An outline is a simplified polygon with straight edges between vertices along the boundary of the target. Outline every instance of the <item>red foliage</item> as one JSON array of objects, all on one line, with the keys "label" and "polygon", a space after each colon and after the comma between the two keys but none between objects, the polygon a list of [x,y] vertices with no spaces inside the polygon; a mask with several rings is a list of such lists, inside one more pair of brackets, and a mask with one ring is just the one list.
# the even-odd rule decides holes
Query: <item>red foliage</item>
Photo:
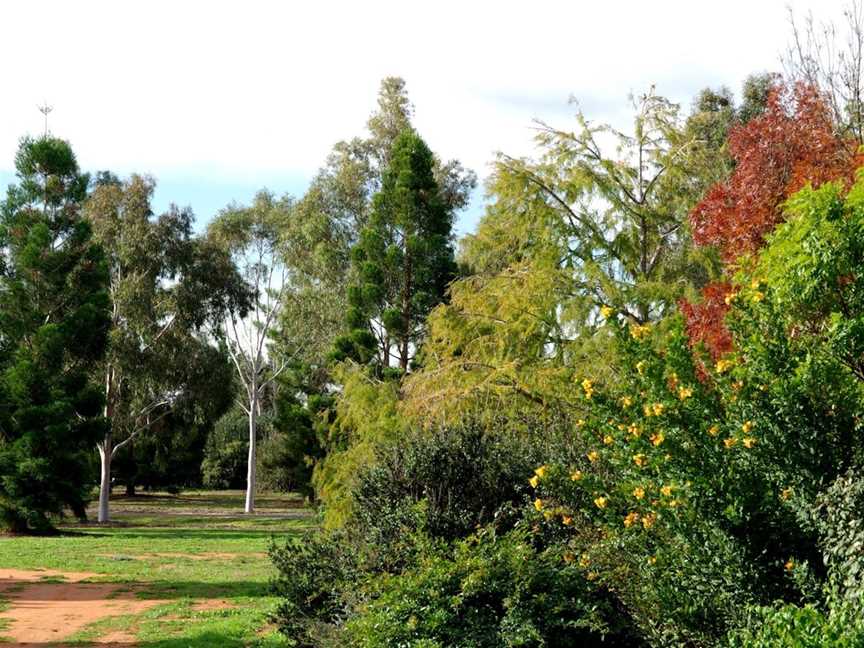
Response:
[{"label": "red foliage", "polygon": [[728,264],[743,254],[755,251],[762,245],[763,237],[783,220],[781,205],[789,196],[809,182],[816,186],[835,179],[853,180],[855,171],[864,161],[854,140],[840,137],[835,134],[829,107],[816,88],[800,83],[791,88],[783,84],[776,85],[770,94],[765,112],[731,131],[728,143],[736,167],[729,180],[714,186],[690,214],[694,238],[698,245],[717,245]]},{"label": "red foliage", "polygon": [[684,317],[686,330],[691,348],[702,344],[707,349],[714,361],[732,349],[732,340],[731,335],[725,325],[724,320],[726,314],[730,308],[726,301],[727,296],[733,292],[733,287],[728,283],[713,283],[706,286],[702,292],[702,302],[695,304],[683,300],[679,303],[679,307]]}]

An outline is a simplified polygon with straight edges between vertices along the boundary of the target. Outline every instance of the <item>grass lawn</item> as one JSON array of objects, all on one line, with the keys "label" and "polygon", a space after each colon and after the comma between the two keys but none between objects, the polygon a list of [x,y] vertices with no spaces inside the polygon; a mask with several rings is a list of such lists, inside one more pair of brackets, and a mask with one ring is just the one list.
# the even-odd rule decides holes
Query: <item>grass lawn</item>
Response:
[{"label": "grass lawn", "polygon": [[[15,613],[41,614],[46,623],[71,611],[58,606],[56,599],[68,596],[83,610],[98,609],[102,613],[78,629],[61,623],[56,646],[104,645],[149,648],[205,648],[286,645],[282,639],[267,623],[267,614],[276,602],[266,588],[273,571],[266,553],[271,538],[282,539],[310,527],[314,520],[298,499],[287,496],[260,497],[258,512],[250,517],[242,514],[243,494],[238,492],[190,492],[175,496],[162,494],[113,499],[111,526],[91,524],[63,526],[61,537],[0,537],[0,571],[7,570],[0,596],[0,637],[18,626],[16,641],[26,641]],[[27,642],[27,646],[54,645],[49,641]],[[9,576],[11,570],[27,572],[25,576]],[[29,573],[37,570],[47,570],[44,575]]]}]

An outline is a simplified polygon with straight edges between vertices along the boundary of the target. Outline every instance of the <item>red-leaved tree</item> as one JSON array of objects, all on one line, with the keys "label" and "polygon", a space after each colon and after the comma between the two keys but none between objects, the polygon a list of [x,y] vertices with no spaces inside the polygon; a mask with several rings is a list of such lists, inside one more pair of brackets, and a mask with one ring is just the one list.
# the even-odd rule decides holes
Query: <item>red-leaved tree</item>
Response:
[{"label": "red-leaved tree", "polygon": [[[850,185],[857,170],[864,162],[856,141],[837,134],[829,105],[816,87],[800,83],[793,85],[778,83],[770,92],[764,112],[746,123],[731,129],[729,137],[729,151],[735,162],[735,168],[729,179],[712,187],[689,215],[695,242],[699,245],[716,245],[731,273],[745,257],[761,248],[765,236],[784,219],[783,204],[788,197],[809,183],[815,187],[828,181],[841,180]],[[692,345],[702,343],[715,358],[731,349],[731,338],[723,323],[728,306],[724,299],[733,287],[727,283],[708,285],[703,291],[703,301],[698,304],[685,303],[680,304]]]}]

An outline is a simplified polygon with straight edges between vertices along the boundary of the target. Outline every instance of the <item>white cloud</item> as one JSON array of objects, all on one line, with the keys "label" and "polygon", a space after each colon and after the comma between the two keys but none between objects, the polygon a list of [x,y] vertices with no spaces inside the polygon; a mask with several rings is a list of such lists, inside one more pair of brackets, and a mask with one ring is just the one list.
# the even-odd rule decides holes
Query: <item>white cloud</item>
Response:
[{"label": "white cloud", "polygon": [[[599,120],[619,119],[628,92],[656,83],[658,91],[684,101],[704,85],[728,84],[735,90],[749,72],[778,68],[778,54],[789,34],[784,0],[742,1],[548,1],[328,2],[32,1],[5,2],[0,9],[0,56],[5,90],[0,123],[0,170],[10,170],[20,135],[42,130],[37,105],[45,99],[55,107],[50,119],[51,131],[73,142],[83,168],[151,172],[159,176],[207,176],[211,181],[254,184],[261,178],[311,176],[335,141],[359,134],[374,105],[379,80],[386,75],[403,75],[417,109],[417,127],[435,150],[447,157],[457,157],[483,174],[495,150],[529,154],[532,117],[567,124],[568,96],[575,95]],[[818,16],[839,17],[843,1],[802,2],[792,3],[801,12],[813,6]]]}]

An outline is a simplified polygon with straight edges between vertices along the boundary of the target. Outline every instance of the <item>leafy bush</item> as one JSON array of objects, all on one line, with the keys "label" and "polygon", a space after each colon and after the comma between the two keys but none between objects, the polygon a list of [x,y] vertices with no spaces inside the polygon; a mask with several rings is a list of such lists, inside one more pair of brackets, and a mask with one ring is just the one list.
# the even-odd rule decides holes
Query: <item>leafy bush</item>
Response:
[{"label": "leafy bush", "polygon": [[755,610],[748,629],[734,633],[728,638],[727,648],[858,648],[864,644],[864,617],[860,612],[860,606],[845,604],[826,612],[812,605],[803,606],[787,605],[775,608],[763,608]]},{"label": "leafy bush", "polygon": [[348,607],[348,595],[358,578],[356,559],[346,538],[337,534],[325,534],[312,532],[300,538],[291,539],[280,545],[272,544],[269,552],[278,574],[272,585],[272,591],[282,599],[273,616],[281,631],[296,646],[303,648],[323,645],[327,637],[335,633],[338,622],[347,615]]},{"label": "leafy bush", "polygon": [[607,619],[625,619],[608,599],[598,594],[577,568],[555,551],[534,551],[524,530],[516,530],[500,537],[489,527],[465,540],[457,542],[453,549],[427,556],[417,569],[395,577],[381,576],[371,584],[375,595],[346,623],[345,636],[348,645],[360,647],[413,646],[428,648],[499,648],[503,646],[634,646],[642,645],[623,623],[610,628]]}]

